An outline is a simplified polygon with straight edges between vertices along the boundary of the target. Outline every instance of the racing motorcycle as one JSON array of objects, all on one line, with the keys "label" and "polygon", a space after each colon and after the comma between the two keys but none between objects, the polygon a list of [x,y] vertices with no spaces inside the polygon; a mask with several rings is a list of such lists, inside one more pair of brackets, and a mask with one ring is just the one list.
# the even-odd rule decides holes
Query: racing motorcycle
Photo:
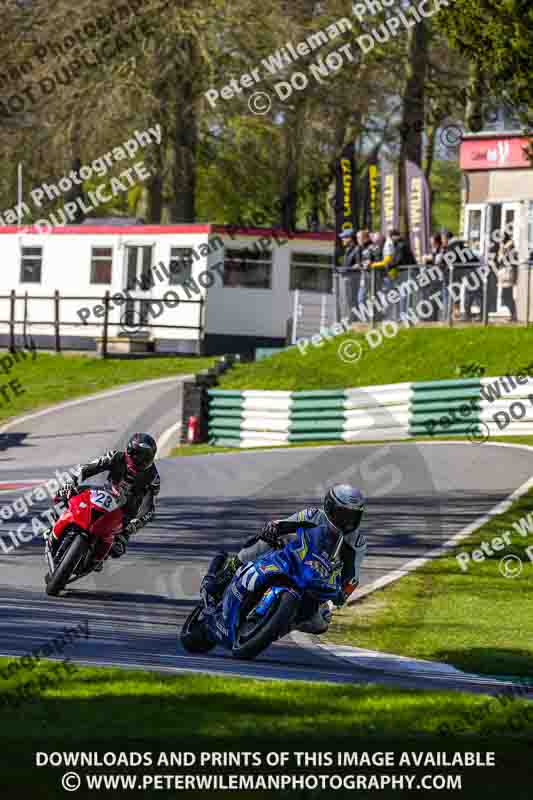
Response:
[{"label": "racing motorcycle", "polygon": [[[103,548],[112,543],[115,535],[121,533],[123,521],[124,494],[107,484],[100,487],[88,487],[70,497],[67,502],[67,507],[55,523],[49,536],[45,538],[45,555],[49,571],[45,578],[46,593],[51,596],[56,596],[69,584],[91,573],[95,567],[94,554],[97,547]],[[59,545],[54,556],[52,556],[49,541],[53,533],[59,541]]]},{"label": "racing motorcycle", "polygon": [[[305,527],[301,526],[286,544],[239,568],[217,605],[203,601],[194,608],[182,627],[180,641],[185,651],[196,654],[209,652],[218,644],[231,651],[234,657],[252,660],[273,643],[310,618],[320,603],[338,598],[341,592],[341,579],[342,563],[339,558],[343,535],[331,533],[324,527]],[[283,533],[283,522],[279,522],[280,533]],[[294,534],[294,525],[290,522],[290,532]]]}]

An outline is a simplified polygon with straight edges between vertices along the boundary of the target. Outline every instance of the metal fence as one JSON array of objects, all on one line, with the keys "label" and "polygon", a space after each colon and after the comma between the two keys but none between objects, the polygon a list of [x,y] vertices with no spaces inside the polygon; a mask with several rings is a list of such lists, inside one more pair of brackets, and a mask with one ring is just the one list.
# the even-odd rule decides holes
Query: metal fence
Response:
[{"label": "metal fence", "polygon": [[[106,359],[109,355],[110,327],[119,329],[118,338],[135,339],[137,334],[158,329],[177,331],[182,330],[194,330],[198,332],[200,355],[203,351],[203,337],[205,326],[205,298],[180,300],[180,306],[186,304],[198,306],[197,324],[167,324],[151,319],[150,308],[155,302],[165,306],[168,302],[168,298],[139,298],[127,297],[120,323],[110,321],[109,315],[111,302],[111,294],[108,290],[103,296],[61,296],[59,290],[55,290],[53,295],[31,295],[27,292],[18,295],[14,289],[7,295],[0,295],[0,301],[9,301],[9,314],[7,319],[0,319],[0,325],[6,325],[8,329],[8,346],[10,351],[15,352],[16,335],[22,336],[25,348],[28,344],[33,326],[53,328],[54,350],[59,353],[63,349],[61,340],[66,331],[75,330],[100,329],[100,337],[95,331],[95,337],[101,340],[101,356]],[[73,321],[62,316],[65,305],[72,302],[81,303],[98,303],[101,309],[96,320]],[[29,313],[29,301],[49,302],[53,305],[48,319],[35,319]],[[22,302],[22,316],[17,316],[17,301]]]},{"label": "metal fence", "polygon": [[533,261],[517,264],[517,281],[513,291],[504,294],[497,272],[477,261],[442,267],[415,265],[399,267],[397,277],[392,279],[380,269],[337,269],[336,293],[337,297],[337,318],[349,317],[352,322],[367,324],[374,328],[377,323],[388,320],[396,322],[405,321],[412,323],[439,323],[452,327],[456,322],[487,324],[502,321],[504,317],[514,316],[513,309],[523,325],[530,325],[532,313],[532,283]]},{"label": "metal fence", "polygon": [[291,344],[295,344],[298,338],[311,336],[323,327],[328,327],[335,322],[335,297],[333,293],[324,293],[304,291],[298,289],[293,292],[293,303],[292,316],[290,320],[290,330],[288,331]]}]

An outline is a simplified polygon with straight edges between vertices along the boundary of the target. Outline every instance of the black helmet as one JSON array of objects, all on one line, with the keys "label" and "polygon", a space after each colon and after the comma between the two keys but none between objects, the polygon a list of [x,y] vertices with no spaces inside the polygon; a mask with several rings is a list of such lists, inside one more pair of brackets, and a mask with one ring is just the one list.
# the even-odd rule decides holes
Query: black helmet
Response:
[{"label": "black helmet", "polygon": [[129,440],[125,451],[127,464],[130,469],[135,472],[147,470],[153,464],[157,450],[157,446],[155,440],[149,434],[143,433],[135,433]]},{"label": "black helmet", "polygon": [[344,535],[346,535],[356,531],[360,524],[362,516],[366,506],[366,500],[362,493],[356,488],[349,485],[336,485],[329,490],[326,495],[324,501],[324,512],[329,522]]}]

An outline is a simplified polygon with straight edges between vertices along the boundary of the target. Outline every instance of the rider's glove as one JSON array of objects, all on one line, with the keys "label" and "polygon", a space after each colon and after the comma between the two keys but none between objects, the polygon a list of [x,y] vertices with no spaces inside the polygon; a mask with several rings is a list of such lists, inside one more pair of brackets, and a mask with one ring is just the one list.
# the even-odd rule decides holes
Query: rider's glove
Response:
[{"label": "rider's glove", "polygon": [[279,538],[280,536],[277,522],[272,521],[267,523],[266,523],[260,533],[260,539],[264,541],[271,546],[275,547],[279,545]]},{"label": "rider's glove", "polygon": [[143,524],[136,518],[131,520],[128,524],[125,529],[125,533],[128,537],[138,531]]},{"label": "rider's glove", "polygon": [[113,558],[119,558],[125,554],[127,549],[128,542],[129,536],[125,533],[121,533],[116,536],[113,544],[110,551],[110,556]]},{"label": "rider's glove", "polygon": [[71,481],[66,481],[63,485],[58,491],[57,495],[61,498],[68,500],[79,491],[78,486],[77,480],[74,476]]}]

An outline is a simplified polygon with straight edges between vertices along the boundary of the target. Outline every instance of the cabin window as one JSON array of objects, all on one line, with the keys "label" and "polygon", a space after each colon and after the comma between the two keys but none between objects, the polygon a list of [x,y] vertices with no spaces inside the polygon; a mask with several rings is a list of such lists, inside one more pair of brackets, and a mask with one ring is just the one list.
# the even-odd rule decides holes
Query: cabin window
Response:
[{"label": "cabin window", "polygon": [[112,248],[93,247],[91,251],[91,261],[90,284],[111,284],[112,280]]},{"label": "cabin window", "polygon": [[42,247],[38,246],[36,247],[22,247],[21,254],[21,266],[20,283],[41,283],[42,269]]},{"label": "cabin window", "polygon": [[272,254],[269,250],[245,249],[225,249],[224,256],[224,272],[223,283],[224,287],[238,288],[271,289],[272,275]]},{"label": "cabin window", "polygon": [[332,293],[333,283],[333,265],[331,256],[327,255],[298,252],[291,253],[290,286],[291,291],[297,290],[309,292],[328,293]]},{"label": "cabin window", "polygon": [[172,247],[170,253],[169,270],[170,274],[169,281],[169,285],[178,285],[191,278],[192,266],[192,250],[189,248]]}]

